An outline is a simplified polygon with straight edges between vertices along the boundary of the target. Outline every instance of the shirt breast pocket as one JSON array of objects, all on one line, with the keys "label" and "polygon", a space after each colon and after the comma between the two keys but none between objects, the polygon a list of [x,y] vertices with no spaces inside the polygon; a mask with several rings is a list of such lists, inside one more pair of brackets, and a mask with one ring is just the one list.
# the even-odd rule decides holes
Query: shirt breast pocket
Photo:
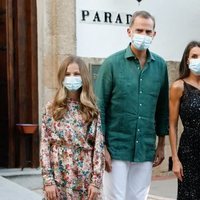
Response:
[{"label": "shirt breast pocket", "polygon": [[154,97],[158,97],[160,92],[161,86],[161,80],[157,79],[154,79],[156,80],[152,80],[151,83],[150,81],[147,87],[147,94],[148,94]]}]

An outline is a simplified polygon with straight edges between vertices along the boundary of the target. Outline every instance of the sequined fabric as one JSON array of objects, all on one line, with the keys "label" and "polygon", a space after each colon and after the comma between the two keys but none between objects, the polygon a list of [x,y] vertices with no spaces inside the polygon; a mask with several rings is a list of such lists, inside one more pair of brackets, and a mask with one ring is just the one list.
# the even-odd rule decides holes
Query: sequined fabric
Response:
[{"label": "sequined fabric", "polygon": [[177,200],[200,200],[200,90],[197,88],[185,82],[184,83],[184,93],[181,99],[180,108],[180,115],[184,128],[184,130],[181,136],[180,141],[179,148],[178,152],[179,158],[183,166],[184,175],[183,182],[178,181],[178,193]]}]

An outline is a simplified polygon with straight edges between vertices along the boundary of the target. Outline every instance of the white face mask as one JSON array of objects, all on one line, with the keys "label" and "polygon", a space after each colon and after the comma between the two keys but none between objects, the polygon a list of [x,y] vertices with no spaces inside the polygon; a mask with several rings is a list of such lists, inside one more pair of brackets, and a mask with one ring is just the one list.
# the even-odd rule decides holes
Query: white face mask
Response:
[{"label": "white face mask", "polygon": [[200,59],[190,59],[189,62],[189,68],[191,72],[197,75],[200,75]]},{"label": "white face mask", "polygon": [[63,83],[64,87],[68,88],[67,89],[67,90],[72,91],[77,91],[81,86],[82,88],[82,81],[81,76],[65,76]]},{"label": "white face mask", "polygon": [[140,34],[133,34],[132,43],[132,44],[136,49],[141,50],[145,50],[149,48],[153,38],[149,36]]}]

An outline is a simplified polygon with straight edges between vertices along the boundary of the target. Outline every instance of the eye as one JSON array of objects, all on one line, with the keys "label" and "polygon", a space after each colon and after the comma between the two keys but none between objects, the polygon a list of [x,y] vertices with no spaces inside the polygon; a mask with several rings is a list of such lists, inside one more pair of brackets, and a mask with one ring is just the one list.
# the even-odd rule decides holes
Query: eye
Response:
[{"label": "eye", "polygon": [[76,72],[75,71],[74,76],[80,76],[80,72]]},{"label": "eye", "polygon": [[66,76],[70,76],[70,73],[66,72],[65,75]]},{"label": "eye", "polygon": [[152,30],[147,30],[146,33],[147,35],[151,35],[152,34]]},{"label": "eye", "polygon": [[195,55],[195,54],[191,56],[191,58],[196,59],[198,58],[198,55]]},{"label": "eye", "polygon": [[136,31],[134,32],[138,33],[142,33],[144,31],[141,29],[136,29]]}]

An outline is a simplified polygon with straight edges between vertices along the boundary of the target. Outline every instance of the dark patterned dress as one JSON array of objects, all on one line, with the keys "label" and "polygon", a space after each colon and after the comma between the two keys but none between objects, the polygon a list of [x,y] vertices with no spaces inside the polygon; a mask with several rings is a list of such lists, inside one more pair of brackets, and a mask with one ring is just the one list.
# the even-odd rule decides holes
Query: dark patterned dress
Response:
[{"label": "dark patterned dress", "polygon": [[179,158],[183,166],[184,177],[183,178],[183,182],[178,181],[178,195],[177,200],[200,200],[200,90],[197,88],[185,82],[184,83],[184,91],[183,95],[181,99],[180,108],[180,115],[184,128],[184,130],[181,136],[180,141],[178,153]]}]

